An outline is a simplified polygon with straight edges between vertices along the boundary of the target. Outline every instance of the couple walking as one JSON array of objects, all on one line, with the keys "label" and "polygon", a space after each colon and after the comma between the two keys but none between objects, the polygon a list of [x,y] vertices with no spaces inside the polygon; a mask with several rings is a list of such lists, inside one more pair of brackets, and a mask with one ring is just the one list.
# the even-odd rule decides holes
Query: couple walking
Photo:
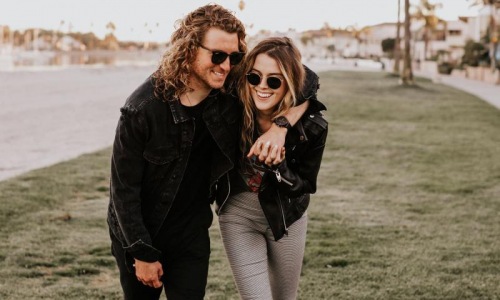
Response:
[{"label": "couple walking", "polygon": [[289,38],[271,38],[263,40],[248,53],[244,26],[231,12],[218,5],[211,4],[196,9],[181,20],[171,39],[171,48],[165,53],[157,70],[131,94],[122,108],[113,148],[108,222],[114,255],[120,272],[120,280],[126,299],[158,299],[164,287],[167,299],[203,299],[207,280],[210,250],[209,230],[213,217],[211,205],[215,200],[223,242],[240,296],[244,299],[296,299],[306,237],[309,194],[315,192],[317,178],[327,135],[327,123],[318,111],[326,109],[316,98],[318,77],[301,64],[301,55]]}]

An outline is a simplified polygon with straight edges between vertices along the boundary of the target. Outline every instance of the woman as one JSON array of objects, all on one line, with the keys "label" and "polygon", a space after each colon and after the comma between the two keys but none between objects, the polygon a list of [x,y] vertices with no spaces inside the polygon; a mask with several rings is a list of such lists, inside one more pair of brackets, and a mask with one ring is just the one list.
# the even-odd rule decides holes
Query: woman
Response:
[{"label": "woman", "polygon": [[[309,194],[316,192],[316,182],[327,135],[327,123],[320,113],[306,113],[292,128],[282,117],[295,103],[304,86],[305,72],[299,51],[288,38],[269,38],[261,42],[247,55],[243,68],[246,75],[239,83],[239,95],[244,109],[241,144],[241,162],[231,177],[232,190],[228,199],[218,203],[218,208],[221,235],[241,299],[296,299],[305,245],[307,226],[307,216],[305,212],[309,203]],[[288,127],[285,148],[272,147],[270,158],[264,166],[256,159],[243,156],[258,137],[269,129],[273,122]],[[312,85],[314,90],[315,95],[317,85]]]}]

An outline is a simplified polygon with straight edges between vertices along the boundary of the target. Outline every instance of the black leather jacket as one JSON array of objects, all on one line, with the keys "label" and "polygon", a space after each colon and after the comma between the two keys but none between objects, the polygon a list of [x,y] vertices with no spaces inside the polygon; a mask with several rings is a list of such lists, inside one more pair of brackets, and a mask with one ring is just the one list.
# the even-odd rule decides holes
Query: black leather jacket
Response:
[{"label": "black leather jacket", "polygon": [[[154,95],[154,79],[148,78],[126,101],[125,106],[121,108],[121,116],[117,127],[113,150],[111,170],[110,199],[108,214],[108,222],[110,229],[131,256],[144,261],[158,261],[160,252],[152,246],[152,241],[160,228],[171,207],[182,179],[188,161],[194,135],[195,123],[185,112],[178,99],[160,99]],[[214,154],[213,164],[211,168],[211,194],[214,194],[216,181],[234,167],[235,150],[237,146],[238,126],[240,122],[240,106],[234,98],[228,97],[218,91],[212,91],[208,98],[203,117],[212,136],[218,146]]]},{"label": "black leather jacket", "polygon": [[[328,123],[323,117],[320,111],[327,108],[317,100],[318,77],[308,69],[306,85],[303,94],[304,98],[310,100],[310,105],[307,111],[297,123],[287,133],[285,144],[286,152],[286,159],[276,168],[267,170],[263,176],[258,195],[260,202],[276,241],[280,239],[288,232],[288,227],[300,218],[308,207],[311,193],[315,193],[317,178],[321,163],[328,131]],[[240,176],[235,173],[238,171],[231,171],[231,182],[236,186],[246,185]],[[217,197],[217,213],[219,214],[227,199]]]},{"label": "black leather jacket", "polygon": [[288,227],[300,218],[309,206],[310,194],[316,192],[316,184],[328,131],[328,124],[320,112],[312,114],[304,115],[298,123],[288,132],[285,145],[286,151],[286,158],[275,170],[269,170],[264,174],[259,191],[259,199],[276,241],[288,233]]}]

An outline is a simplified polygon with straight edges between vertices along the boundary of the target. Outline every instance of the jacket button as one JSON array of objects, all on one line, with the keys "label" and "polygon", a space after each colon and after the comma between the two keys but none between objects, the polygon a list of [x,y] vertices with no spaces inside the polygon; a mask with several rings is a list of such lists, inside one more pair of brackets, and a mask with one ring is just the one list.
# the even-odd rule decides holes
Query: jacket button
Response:
[{"label": "jacket button", "polygon": [[304,136],[300,136],[300,140],[303,141],[304,140]]},{"label": "jacket button", "polygon": [[294,163],[297,161],[294,159],[292,159],[291,162]]},{"label": "jacket button", "polygon": [[308,117],[312,118],[316,117],[312,114]]}]

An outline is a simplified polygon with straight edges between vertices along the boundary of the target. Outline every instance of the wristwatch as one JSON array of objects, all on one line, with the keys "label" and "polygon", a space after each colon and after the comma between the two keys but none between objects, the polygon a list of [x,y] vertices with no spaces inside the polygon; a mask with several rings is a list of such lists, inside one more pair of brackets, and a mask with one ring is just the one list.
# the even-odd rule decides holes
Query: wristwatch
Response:
[{"label": "wristwatch", "polygon": [[279,116],[272,121],[279,127],[290,129],[292,127],[287,118],[283,116]]}]

